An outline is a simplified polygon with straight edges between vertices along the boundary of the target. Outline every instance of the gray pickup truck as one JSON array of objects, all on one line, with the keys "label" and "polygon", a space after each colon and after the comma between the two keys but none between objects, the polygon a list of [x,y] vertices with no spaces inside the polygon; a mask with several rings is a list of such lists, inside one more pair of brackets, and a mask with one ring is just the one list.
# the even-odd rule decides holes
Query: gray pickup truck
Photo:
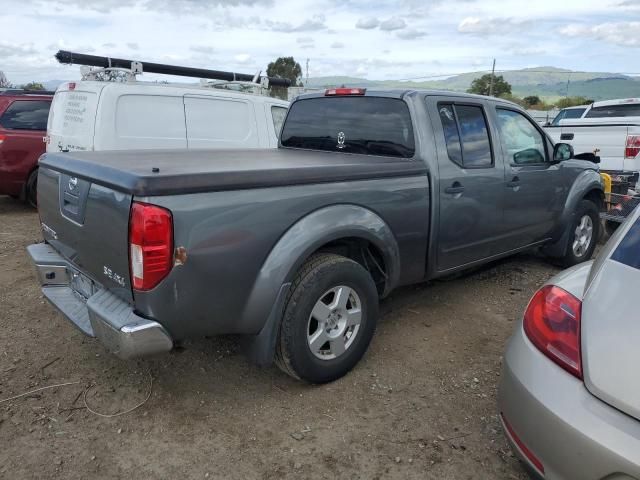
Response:
[{"label": "gray pickup truck", "polygon": [[123,358],[166,352],[185,339],[218,334],[242,334],[249,357],[262,366],[275,362],[289,375],[315,383],[332,381],[348,372],[364,355],[376,327],[379,300],[398,286],[429,280],[538,246],[567,265],[584,261],[591,257],[599,231],[598,213],[604,194],[596,163],[574,158],[570,145],[556,144],[516,105],[499,99],[446,92],[416,91],[375,91],[347,88],[300,96],[289,108],[277,150],[52,152],[41,157],[38,182],[39,211],[45,242],[28,247],[46,298],[87,335],[97,337],[108,349]]}]

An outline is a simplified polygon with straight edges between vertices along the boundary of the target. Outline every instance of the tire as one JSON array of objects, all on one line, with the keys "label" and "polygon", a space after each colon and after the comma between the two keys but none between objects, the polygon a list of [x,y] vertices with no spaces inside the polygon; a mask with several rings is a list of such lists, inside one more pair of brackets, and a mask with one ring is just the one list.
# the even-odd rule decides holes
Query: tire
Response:
[{"label": "tire", "polygon": [[565,255],[562,259],[562,265],[566,267],[572,266],[588,260],[592,257],[595,248],[600,235],[600,220],[598,207],[591,201],[583,199],[577,205],[573,222],[571,226],[569,238]]},{"label": "tire", "polygon": [[604,224],[606,235],[607,233],[607,238],[611,237],[619,227],[621,223],[609,220],[606,220]]},{"label": "tire", "polygon": [[25,190],[25,202],[31,206],[37,209],[37,185],[38,169],[36,168],[29,176],[26,183]]},{"label": "tire", "polygon": [[292,377],[312,383],[326,383],[342,377],[354,367],[366,352],[375,331],[378,314],[378,293],[374,282],[368,271],[355,261],[335,254],[324,253],[312,256],[301,268],[294,279],[286,301],[277,343],[275,361],[282,370]]}]

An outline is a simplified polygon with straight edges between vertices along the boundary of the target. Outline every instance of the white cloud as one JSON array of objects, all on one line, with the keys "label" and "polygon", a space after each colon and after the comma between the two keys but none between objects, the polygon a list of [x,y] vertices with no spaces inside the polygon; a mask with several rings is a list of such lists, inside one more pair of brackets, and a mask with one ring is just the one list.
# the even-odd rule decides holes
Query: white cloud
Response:
[{"label": "white cloud", "polygon": [[469,34],[481,36],[487,36],[497,34],[502,35],[516,31],[520,31],[524,28],[528,27],[530,22],[525,20],[511,18],[489,17],[485,18],[475,17],[466,17],[458,24],[458,32],[465,34]]},{"label": "white cloud", "polygon": [[369,17],[367,18],[362,18],[358,20],[356,24],[356,28],[360,29],[364,29],[368,30],[377,28],[380,24],[380,22],[377,18],[373,17]]},{"label": "white cloud", "polygon": [[426,34],[425,32],[410,28],[411,29],[406,29],[401,31],[397,33],[398,38],[400,38],[406,40],[411,40],[421,38],[427,35]]},{"label": "white cloud", "polygon": [[389,19],[380,23],[380,29],[386,31],[392,31],[397,30],[404,29],[407,25],[404,19],[397,17],[393,17]]},{"label": "white cloud", "polygon": [[593,25],[589,25],[571,24],[560,29],[560,33],[568,37],[589,37],[606,42],[622,46],[633,47],[640,47],[640,22],[636,21],[630,22],[610,22]]},{"label": "white cloud", "polygon": [[130,42],[126,43],[126,45],[127,47],[133,50],[139,50],[139,44],[135,42]]},{"label": "white cloud", "polygon": [[35,46],[31,43],[25,43],[21,44],[3,41],[0,41],[0,58],[4,58],[8,57],[26,55],[33,55],[39,52],[33,47]]},{"label": "white cloud", "polygon": [[278,32],[290,33],[295,32],[306,32],[323,30],[327,28],[325,21],[326,21],[324,14],[318,14],[298,25],[294,25],[288,22],[274,21],[267,20],[265,23],[270,30]]},{"label": "white cloud", "polygon": [[212,54],[216,52],[216,50],[214,47],[207,45],[193,45],[189,47],[190,50],[196,53],[208,55]]},{"label": "white cloud", "polygon": [[238,54],[234,56],[235,61],[239,64],[245,65],[246,64],[252,63],[253,60],[250,54],[244,53],[240,54]]},{"label": "white cloud", "polygon": [[330,46],[331,48],[336,49],[341,49],[345,47],[344,43],[340,42],[333,42]]}]

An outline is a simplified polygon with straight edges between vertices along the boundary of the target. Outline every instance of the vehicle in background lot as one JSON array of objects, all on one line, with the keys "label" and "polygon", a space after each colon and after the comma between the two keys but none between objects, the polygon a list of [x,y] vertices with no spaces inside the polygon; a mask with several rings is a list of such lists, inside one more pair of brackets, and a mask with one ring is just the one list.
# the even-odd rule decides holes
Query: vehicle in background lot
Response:
[{"label": "vehicle in background lot", "polygon": [[601,158],[601,170],[617,176],[633,177],[636,183],[640,169],[640,99],[628,99],[603,101],[593,103],[580,119],[564,119],[559,122],[559,126],[546,127],[547,131],[556,142],[565,142],[571,144],[575,151],[585,152],[598,150]]},{"label": "vehicle in background lot", "polygon": [[603,187],[596,163],[575,159],[570,145],[553,143],[540,127],[515,104],[498,99],[450,92],[340,88],[298,97],[288,111],[277,150],[153,151],[47,153],[41,161],[39,184],[40,215],[45,242],[28,247],[46,296],[71,322],[122,358],[164,352],[186,338],[219,334],[244,334],[250,357],[259,364],[275,363],[294,377],[318,383],[334,380],[349,371],[363,356],[375,330],[379,300],[397,287],[432,279],[538,246],[568,265],[590,259],[599,233],[598,213],[603,201]]},{"label": "vehicle in background lot", "polygon": [[579,265],[554,277],[534,295],[506,350],[498,397],[499,409],[506,435],[514,452],[537,477],[556,480],[640,479],[640,379],[638,375],[640,328],[636,296],[640,278],[640,210],[636,208],[634,213],[609,241],[595,261]]},{"label": "vehicle in background lot", "polygon": [[589,109],[590,105],[583,105],[581,106],[568,107],[563,109],[554,117],[553,121],[549,124],[545,125],[547,127],[555,127],[560,125],[560,120],[571,120],[575,119],[582,118],[588,109]]},{"label": "vehicle in background lot", "polygon": [[279,131],[288,107],[288,102],[269,97],[204,87],[155,84],[140,82],[128,83],[96,81],[80,81],[63,83],[56,91],[49,117],[47,132],[47,151],[83,151],[102,150],[206,148],[210,149],[231,148],[276,148]]},{"label": "vehicle in background lot", "polygon": [[32,205],[36,206],[37,160],[46,150],[42,139],[46,133],[46,124],[53,92],[16,90],[8,89],[0,92],[0,195],[9,195],[16,198],[22,198]]},{"label": "vehicle in background lot", "polygon": [[[196,76],[213,79],[247,77],[241,74],[118,59],[60,51],[55,56],[62,63],[83,64],[83,80],[61,84],[55,94],[47,126],[47,152],[146,149],[173,149],[276,148],[279,133],[289,102],[263,95],[233,91],[227,88],[239,88],[253,92],[262,92],[259,73],[250,81],[217,81],[209,85],[163,84],[137,81],[135,77],[144,71],[191,77]],[[112,78],[113,74],[126,75],[128,82],[103,81]],[[85,67],[104,64],[110,67],[97,69]],[[263,78],[265,84],[284,80]]]}]

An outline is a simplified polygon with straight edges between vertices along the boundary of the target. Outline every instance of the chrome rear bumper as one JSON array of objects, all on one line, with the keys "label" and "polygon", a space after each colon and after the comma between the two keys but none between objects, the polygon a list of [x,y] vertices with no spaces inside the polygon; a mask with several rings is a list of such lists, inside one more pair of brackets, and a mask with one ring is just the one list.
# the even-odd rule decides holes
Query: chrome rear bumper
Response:
[{"label": "chrome rear bumper", "polygon": [[[88,336],[95,337],[110,351],[121,358],[126,359],[166,352],[172,349],[174,343],[167,331],[157,322],[138,316],[133,310],[132,306],[107,290],[88,279],[47,243],[28,245],[27,250],[36,268],[37,275],[42,287],[43,294],[68,320]],[[87,298],[73,288],[73,279],[81,276],[93,286],[91,295]]]}]

